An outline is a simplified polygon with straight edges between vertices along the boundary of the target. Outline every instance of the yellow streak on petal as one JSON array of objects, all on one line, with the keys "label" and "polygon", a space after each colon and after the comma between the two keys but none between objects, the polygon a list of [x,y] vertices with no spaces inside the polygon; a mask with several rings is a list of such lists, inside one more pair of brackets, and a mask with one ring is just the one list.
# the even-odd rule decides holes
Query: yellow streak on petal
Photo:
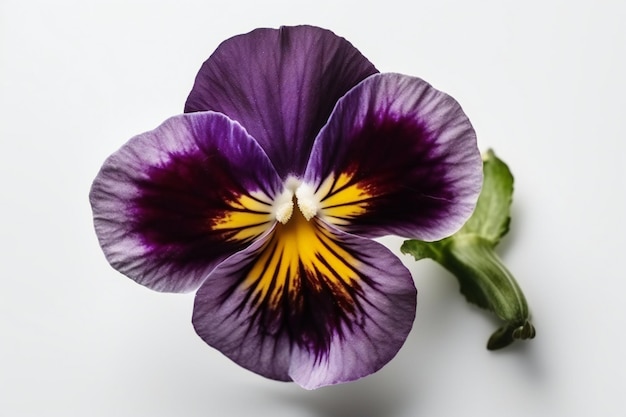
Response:
[{"label": "yellow streak on petal", "polygon": [[260,193],[250,195],[242,195],[235,201],[227,202],[233,209],[224,212],[223,216],[218,219],[213,219],[211,228],[214,230],[231,231],[235,233],[229,238],[232,240],[245,241],[254,239],[261,235],[271,226],[273,219],[271,213],[271,203],[265,195]]},{"label": "yellow streak on petal", "polygon": [[331,223],[341,225],[348,224],[350,219],[357,217],[367,211],[369,201],[373,196],[364,184],[357,182],[353,182],[353,174],[341,173],[335,182],[332,175],[327,178],[322,184],[317,193],[321,201],[321,215]]},{"label": "yellow streak on petal", "polygon": [[[359,261],[335,239],[330,232],[314,221],[307,221],[299,210],[295,210],[292,219],[285,224],[277,224],[272,236],[262,249],[259,257],[254,264],[243,283],[243,288],[252,292],[252,298],[257,306],[265,302],[270,308],[277,309],[287,295],[291,306],[295,308],[303,280],[308,280],[308,285],[320,293],[324,287],[330,288],[337,300],[343,304],[352,299],[347,287],[355,286],[359,278],[357,271],[359,267]],[[303,270],[305,276],[300,276]]]}]

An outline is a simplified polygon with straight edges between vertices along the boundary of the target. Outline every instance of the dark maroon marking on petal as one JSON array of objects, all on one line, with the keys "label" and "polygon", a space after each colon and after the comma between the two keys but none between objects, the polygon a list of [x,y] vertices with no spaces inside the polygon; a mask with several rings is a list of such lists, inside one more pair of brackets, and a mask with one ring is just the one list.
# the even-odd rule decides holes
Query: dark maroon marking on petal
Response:
[{"label": "dark maroon marking on petal", "polygon": [[301,175],[304,171],[314,139],[327,120],[339,98],[362,80],[377,72],[373,65],[354,48],[349,42],[327,30],[309,26],[299,26],[276,29],[259,29],[224,41],[202,66],[198,74],[185,106],[185,112],[212,110],[220,112],[239,122],[264,148],[282,178],[286,178],[290,174]]},{"label": "dark maroon marking on petal", "polygon": [[176,264],[193,266],[206,263],[207,259],[219,258],[231,253],[241,247],[242,242],[229,240],[238,231],[226,230],[212,230],[216,220],[233,208],[226,202],[235,200],[248,192],[235,179],[237,175],[227,158],[216,148],[194,153],[170,155],[171,159],[164,165],[150,168],[147,173],[147,178],[137,181],[136,186],[142,193],[131,202],[133,213],[133,229],[141,236],[144,243],[163,262],[171,262],[175,260]]},{"label": "dark maroon marking on petal", "polygon": [[[283,285],[284,278],[276,276],[278,270],[274,270],[274,279],[267,290],[271,294],[278,285],[282,285],[281,304],[273,308],[267,297],[263,299],[252,298],[253,291],[247,291],[230,314],[241,314],[251,303],[255,305],[260,300],[260,305],[251,313],[248,325],[252,328],[258,328],[262,337],[275,338],[287,337],[291,342],[310,351],[320,361],[327,355],[333,337],[343,338],[344,328],[351,329],[357,313],[364,314],[364,310],[360,305],[364,296],[361,283],[351,286],[339,279],[331,282],[318,271],[307,271],[300,261],[298,271],[289,271],[299,289],[293,293],[289,292],[287,285]],[[242,282],[255,265],[251,263],[243,264],[239,269],[232,271],[232,275],[240,277],[220,296],[220,304],[224,304],[236,292],[241,290]],[[351,253],[363,264],[371,268],[375,266],[361,253],[354,251]],[[370,278],[355,271],[363,283],[373,288],[378,287]],[[271,238],[262,250],[276,251],[276,238]],[[327,264],[322,257],[318,257],[319,262]],[[351,265],[346,264],[349,268],[354,270]]]},{"label": "dark maroon marking on petal", "polygon": [[349,228],[351,232],[359,234],[366,233],[380,224],[382,217],[390,228],[401,227],[407,222],[419,223],[418,227],[426,227],[432,222],[439,222],[446,218],[448,205],[455,197],[455,188],[448,183],[446,173],[451,167],[446,161],[446,155],[438,155],[438,147],[433,133],[428,131],[426,126],[413,118],[379,113],[368,118],[367,123],[355,129],[351,136],[355,139],[341,153],[341,149],[328,150],[327,154],[331,160],[328,165],[346,167],[345,172],[353,175],[352,179],[344,188],[356,183],[364,185],[367,192],[375,197],[368,199],[370,205],[364,214],[351,221]]}]

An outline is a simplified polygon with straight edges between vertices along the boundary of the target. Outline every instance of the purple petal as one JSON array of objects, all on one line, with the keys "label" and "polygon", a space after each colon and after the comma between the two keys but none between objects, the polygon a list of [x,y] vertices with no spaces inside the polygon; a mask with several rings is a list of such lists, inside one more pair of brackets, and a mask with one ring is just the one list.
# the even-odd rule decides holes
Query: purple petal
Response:
[{"label": "purple petal", "polygon": [[342,98],[315,143],[304,181],[311,184],[320,207],[319,215],[325,220],[349,232],[370,237],[392,234],[424,240],[438,240],[451,234],[461,227],[473,211],[482,183],[482,161],[477,147],[475,133],[468,119],[457,102],[420,79],[397,74],[379,74],[368,78]]},{"label": "purple petal", "polygon": [[290,174],[301,175],[304,171],[314,139],[327,120],[338,99],[367,76],[377,72],[373,65],[354,48],[349,42],[327,30],[309,26],[299,26],[276,29],[257,29],[247,34],[236,36],[223,42],[200,69],[185,107],[186,112],[212,110],[220,112],[239,122],[261,144],[283,179]]},{"label": "purple petal", "polygon": [[192,322],[201,338],[240,365],[266,377],[281,380],[293,380],[307,389],[354,380],[375,372],[393,358],[404,342],[411,328],[415,316],[416,291],[410,273],[390,251],[376,242],[341,232],[316,219],[308,222],[297,211],[287,224],[276,224],[275,229],[261,240],[225,261],[214,270],[197,292]]},{"label": "purple petal", "polygon": [[204,112],[173,117],[154,130],[135,137],[107,159],[93,183],[90,195],[96,232],[104,253],[113,267],[139,283],[159,291],[181,292],[195,289],[218,263],[233,253],[244,248],[268,230],[273,223],[271,204],[273,196],[282,189],[282,184],[265,153],[239,124],[218,113]]}]

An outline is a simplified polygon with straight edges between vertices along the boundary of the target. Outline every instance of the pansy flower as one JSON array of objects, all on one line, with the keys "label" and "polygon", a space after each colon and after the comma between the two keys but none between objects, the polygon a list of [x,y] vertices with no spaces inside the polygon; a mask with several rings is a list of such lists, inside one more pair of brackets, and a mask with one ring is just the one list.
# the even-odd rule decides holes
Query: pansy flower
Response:
[{"label": "pansy flower", "polygon": [[410,273],[390,250],[372,239],[390,234],[424,240],[440,240],[459,229],[473,211],[482,181],[482,163],[471,124],[456,101],[420,79],[398,74],[382,74],[346,40],[317,27],[301,26],[257,30],[224,41],[200,69],[183,114],[171,118],[152,131],[134,137],[106,160],[95,180],[90,194],[96,232],[106,257],[114,268],[141,284],[158,291],[175,292],[197,291],[192,320],[199,337],[240,365],[268,378],[295,382],[308,389],[350,381],[375,372],[395,356],[409,333],[415,316],[416,290]]}]

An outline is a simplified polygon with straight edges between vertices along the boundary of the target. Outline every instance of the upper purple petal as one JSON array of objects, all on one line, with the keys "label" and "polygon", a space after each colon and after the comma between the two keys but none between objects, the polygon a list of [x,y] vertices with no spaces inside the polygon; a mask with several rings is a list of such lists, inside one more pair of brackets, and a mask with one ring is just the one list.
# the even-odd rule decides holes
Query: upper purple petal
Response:
[{"label": "upper purple petal", "polygon": [[93,183],[90,195],[96,232],[104,253],[112,266],[139,283],[159,291],[180,292],[196,289],[215,265],[233,253],[245,247],[272,227],[271,200],[282,188],[281,182],[265,153],[239,124],[218,113],[203,112],[173,117],[154,130],[135,137],[107,159]]},{"label": "upper purple petal", "polygon": [[290,174],[301,175],[304,171],[314,139],[327,120],[338,99],[363,79],[377,72],[373,65],[346,40],[327,30],[309,26],[298,26],[275,29],[257,29],[247,34],[236,36],[223,42],[201,67],[185,106],[185,112],[211,110],[223,113],[237,121],[259,142],[270,158],[282,179]]},{"label": "upper purple petal", "polygon": [[435,89],[421,79],[398,74],[377,74],[366,79],[342,98],[315,143],[304,180],[312,186],[320,203],[319,216],[343,230],[364,236],[373,237],[389,234],[426,240],[439,240],[457,231],[472,213],[482,184],[482,163],[473,128],[458,103],[451,97]]}]

